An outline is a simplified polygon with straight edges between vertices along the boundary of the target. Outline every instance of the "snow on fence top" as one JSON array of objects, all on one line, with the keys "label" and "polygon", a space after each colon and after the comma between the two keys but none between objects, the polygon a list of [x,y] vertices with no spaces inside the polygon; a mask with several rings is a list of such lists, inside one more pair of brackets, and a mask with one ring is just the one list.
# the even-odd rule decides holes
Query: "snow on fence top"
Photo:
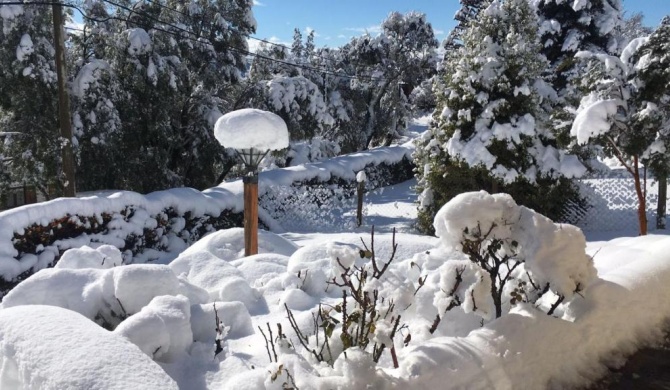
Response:
[{"label": "snow on fence top", "polygon": [[[240,213],[243,209],[243,185],[240,179],[202,191],[186,188],[180,188],[154,192],[146,195],[128,191],[120,191],[112,194],[79,198],[62,198],[0,212],[0,286],[3,279],[8,282],[27,271],[43,269],[53,263],[63,250],[96,242],[115,245],[120,248],[127,244],[125,239],[132,236],[142,236],[147,229],[161,232],[165,236],[167,228],[173,232],[161,245],[168,248],[178,248],[185,245],[186,241],[198,239],[200,233],[186,232],[186,239],[183,234],[184,228],[184,217],[188,212],[191,217],[218,216],[225,211]],[[329,160],[292,167],[261,172],[259,183],[259,197],[276,187],[315,180],[321,182],[339,178],[348,181],[355,181],[356,173],[367,167],[399,163],[405,158],[410,158],[415,146],[410,142],[398,146],[384,147],[334,158]],[[112,221],[107,223],[103,232],[95,234],[86,231],[88,222],[79,217],[77,223],[83,227],[80,236],[68,236],[57,239],[55,230],[60,228],[60,222],[50,225],[62,219],[76,216],[94,218],[102,222],[103,214],[111,215]],[[36,247],[32,253],[21,253],[15,246],[15,235],[23,236],[29,227],[39,225],[47,229],[42,233],[54,237],[48,247],[32,243]],[[282,231],[281,227],[266,210],[259,208],[259,218],[272,231]],[[157,223],[159,216],[171,208],[178,217],[169,219],[169,226],[162,226]],[[129,208],[133,209],[132,215],[124,214]]]},{"label": "snow on fence top", "polygon": [[248,108],[230,112],[224,115],[217,120],[214,130],[215,137],[225,148],[242,149],[254,149],[262,151],[279,150],[289,147],[289,136],[287,127],[283,119],[276,114],[266,111]]}]

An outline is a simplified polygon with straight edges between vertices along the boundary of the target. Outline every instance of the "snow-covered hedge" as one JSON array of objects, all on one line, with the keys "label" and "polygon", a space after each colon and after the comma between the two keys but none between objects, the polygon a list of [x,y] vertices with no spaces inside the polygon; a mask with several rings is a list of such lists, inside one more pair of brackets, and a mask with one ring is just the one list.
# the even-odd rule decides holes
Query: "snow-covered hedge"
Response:
[{"label": "snow-covered hedge", "polygon": [[[63,198],[0,212],[0,298],[16,284],[38,270],[54,265],[65,250],[90,245],[108,244],[121,249],[125,263],[144,262],[173,256],[209,232],[243,225],[243,186],[241,180],[225,183],[201,192],[193,189],[183,188],[160,191],[145,195],[126,191],[82,198]],[[302,207],[334,205],[350,194],[356,183],[356,173],[364,169],[367,173],[369,189],[404,181],[412,177],[411,154],[414,146],[409,143],[399,146],[387,147],[338,157],[322,162],[262,172],[260,176],[259,191],[260,203],[259,216],[262,225],[270,230],[282,231],[281,223],[285,215],[292,215],[298,203]],[[289,192],[320,195],[316,197],[277,197],[279,187]]]}]

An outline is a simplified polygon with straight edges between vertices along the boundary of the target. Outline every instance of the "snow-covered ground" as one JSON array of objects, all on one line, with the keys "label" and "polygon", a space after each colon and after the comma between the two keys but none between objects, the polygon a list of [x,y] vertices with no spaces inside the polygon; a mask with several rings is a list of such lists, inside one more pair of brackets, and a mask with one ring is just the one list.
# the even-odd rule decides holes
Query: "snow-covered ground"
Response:
[{"label": "snow-covered ground", "polygon": [[[460,306],[445,314],[434,333],[429,332],[445,287],[446,264],[465,258],[439,238],[412,234],[413,211],[412,180],[369,195],[364,226],[347,233],[261,233],[260,254],[243,259],[243,236],[241,228],[215,232],[187,249],[169,264],[115,266],[120,254],[110,247],[71,250],[57,268],[42,270],[24,281],[5,297],[0,310],[0,388],[28,389],[86,388],[279,389],[285,384],[302,389],[359,388],[460,388],[533,389],[582,386],[604,374],[606,365],[616,365],[636,349],[656,338],[670,316],[670,288],[670,238],[660,235],[611,239],[614,234],[635,236],[635,232],[590,233],[586,253],[592,255],[597,277],[549,316],[545,312],[556,296],[550,293],[536,303],[517,303],[496,320],[482,315],[481,308]],[[306,351],[288,320],[288,308],[303,335],[313,334],[313,314],[324,308],[335,309],[342,300],[342,290],[328,281],[341,277],[342,263],[370,267],[371,260],[358,254],[371,248],[370,226],[376,225],[374,241],[376,261],[383,265],[393,254],[391,226],[398,230],[394,259],[380,283],[370,285],[386,299],[393,299],[402,318],[403,328],[392,337],[399,368],[395,368],[388,346],[376,364],[372,361],[372,349],[351,348],[342,354],[341,327],[334,330],[326,363],[319,363]],[[373,341],[391,343],[389,320],[378,319],[371,335]],[[539,219],[536,226],[523,235],[546,229]],[[458,205],[450,215],[455,219],[464,205]],[[318,342],[312,335],[306,342],[313,348]]]}]

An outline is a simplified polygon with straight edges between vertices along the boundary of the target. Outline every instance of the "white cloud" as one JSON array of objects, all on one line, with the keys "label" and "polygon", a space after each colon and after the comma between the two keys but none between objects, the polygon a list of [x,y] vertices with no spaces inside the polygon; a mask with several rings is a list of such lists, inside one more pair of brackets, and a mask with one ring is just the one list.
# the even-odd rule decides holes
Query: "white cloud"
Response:
[{"label": "white cloud", "polygon": [[253,0],[253,6],[265,6],[265,4],[257,0]]},{"label": "white cloud", "polygon": [[347,36],[343,34],[340,34],[336,37],[342,39],[346,39],[347,37]]},{"label": "white cloud", "polygon": [[343,30],[350,31],[361,33],[368,33],[372,35],[381,33],[381,25],[374,25],[366,27],[346,28]]},{"label": "white cloud", "polygon": [[436,36],[440,36],[445,34],[445,31],[444,30],[437,29],[433,31]]}]

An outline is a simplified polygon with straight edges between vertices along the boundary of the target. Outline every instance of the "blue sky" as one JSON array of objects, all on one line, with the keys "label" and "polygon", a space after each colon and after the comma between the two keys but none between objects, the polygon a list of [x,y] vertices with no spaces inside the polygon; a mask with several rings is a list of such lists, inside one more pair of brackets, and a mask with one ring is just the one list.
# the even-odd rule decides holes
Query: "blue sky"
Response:
[{"label": "blue sky", "polygon": [[[438,39],[442,40],[454,25],[453,16],[459,7],[459,0],[255,0],[254,14],[258,24],[256,36],[282,43],[291,43],[294,28],[300,28],[305,36],[310,29],[315,29],[317,46],[337,47],[347,42],[350,37],[368,31],[373,35],[381,22],[391,11],[406,12],[414,10],[426,13],[428,21],[432,24]],[[664,15],[670,15],[670,0],[624,0],[624,9],[630,13],[641,12],[645,15],[645,24],[653,27],[657,25]]]}]

